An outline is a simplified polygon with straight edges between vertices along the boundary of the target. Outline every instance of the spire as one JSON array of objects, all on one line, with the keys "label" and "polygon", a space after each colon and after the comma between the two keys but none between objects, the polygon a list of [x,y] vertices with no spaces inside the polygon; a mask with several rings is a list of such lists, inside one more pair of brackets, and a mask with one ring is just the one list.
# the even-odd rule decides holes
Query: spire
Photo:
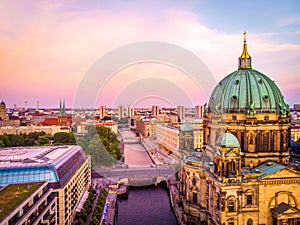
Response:
[{"label": "spire", "polygon": [[66,115],[65,108],[65,100],[63,100],[63,104],[62,113],[64,117]]},{"label": "spire", "polygon": [[242,69],[250,69],[252,68],[251,63],[251,57],[248,52],[247,50],[246,35],[246,31],[244,31],[243,36],[244,34],[244,38],[243,51],[240,57],[239,58],[239,67],[237,68]]},{"label": "spire", "polygon": [[59,116],[62,116],[62,103],[60,99],[60,107],[59,112]]}]

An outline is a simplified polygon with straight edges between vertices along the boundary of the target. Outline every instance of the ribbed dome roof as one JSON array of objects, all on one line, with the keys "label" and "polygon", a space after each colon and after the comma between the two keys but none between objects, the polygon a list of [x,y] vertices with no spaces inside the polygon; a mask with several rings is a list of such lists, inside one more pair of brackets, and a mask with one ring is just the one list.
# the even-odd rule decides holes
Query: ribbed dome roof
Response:
[{"label": "ribbed dome roof", "polygon": [[240,146],[238,139],[232,134],[230,133],[225,133],[218,137],[218,138],[216,142],[216,146],[220,147],[235,148],[239,148]]},{"label": "ribbed dome roof", "polygon": [[0,104],[3,105],[5,105],[5,102],[3,100]]},{"label": "ribbed dome roof", "polygon": [[226,77],[217,85],[212,94],[209,101],[208,108],[208,112],[223,113],[248,113],[251,111],[257,113],[283,113],[286,108],[283,97],[279,89],[275,83],[269,78],[265,75],[255,70],[251,69],[239,69]]},{"label": "ribbed dome roof", "polygon": [[193,129],[191,125],[189,124],[182,124],[180,128],[181,131],[192,131]]}]

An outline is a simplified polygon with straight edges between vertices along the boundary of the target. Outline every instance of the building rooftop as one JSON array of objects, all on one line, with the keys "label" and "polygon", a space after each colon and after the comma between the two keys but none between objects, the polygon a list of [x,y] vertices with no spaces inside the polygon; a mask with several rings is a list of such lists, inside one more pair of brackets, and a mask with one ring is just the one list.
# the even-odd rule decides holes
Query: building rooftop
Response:
[{"label": "building rooftop", "polygon": [[262,174],[262,175],[258,177],[260,179],[265,177],[276,172],[285,168],[286,168],[286,167],[275,162],[269,161],[270,162],[266,162],[258,166],[254,169],[254,171],[258,171],[257,172]]},{"label": "building rooftop", "polygon": [[186,123],[182,124],[180,127],[180,131],[186,132],[193,131],[193,129],[191,125]]},{"label": "building rooftop", "polygon": [[15,184],[9,185],[4,188],[0,191],[0,221],[14,209],[22,202],[40,187],[43,185],[43,182],[36,182],[38,183],[33,183]]},{"label": "building rooftop", "polygon": [[9,184],[16,183],[47,181],[51,183],[59,182],[60,186],[64,184],[74,172],[87,158],[80,146],[41,146],[37,147],[26,147],[6,148],[0,149],[0,186],[5,186]]}]

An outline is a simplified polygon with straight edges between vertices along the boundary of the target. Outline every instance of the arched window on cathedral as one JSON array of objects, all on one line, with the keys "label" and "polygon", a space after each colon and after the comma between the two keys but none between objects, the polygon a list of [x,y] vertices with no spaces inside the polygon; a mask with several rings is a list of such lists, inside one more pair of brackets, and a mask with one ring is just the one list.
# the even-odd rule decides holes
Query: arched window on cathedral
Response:
[{"label": "arched window on cathedral", "polygon": [[263,136],[263,151],[269,151],[269,133],[264,133]]},{"label": "arched window on cathedral", "polygon": [[227,202],[227,206],[228,212],[235,212],[236,210],[235,203],[235,199],[236,198],[232,197],[228,199]]},{"label": "arched window on cathedral", "polygon": [[246,206],[250,206],[254,204],[254,192],[251,190],[247,190],[245,193],[245,204]]},{"label": "arched window on cathedral", "polygon": [[254,192],[250,191],[246,193],[246,205],[253,205],[253,193]]},{"label": "arched window on cathedral", "polygon": [[249,144],[253,144],[254,143],[253,138],[253,134],[251,132],[249,139]]},{"label": "arched window on cathedral", "polygon": [[192,183],[195,187],[196,183],[196,178],[193,178],[192,181]]}]

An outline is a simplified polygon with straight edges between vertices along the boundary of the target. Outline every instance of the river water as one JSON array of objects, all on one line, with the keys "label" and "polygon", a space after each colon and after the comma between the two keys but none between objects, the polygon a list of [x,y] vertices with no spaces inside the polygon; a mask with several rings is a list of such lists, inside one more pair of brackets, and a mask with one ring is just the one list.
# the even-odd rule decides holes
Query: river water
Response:
[{"label": "river water", "polygon": [[117,225],[176,225],[178,224],[170,203],[170,201],[167,189],[165,187],[158,185],[157,187],[151,186],[134,188],[130,187],[130,190],[128,195],[128,199],[122,199],[118,200],[118,210]]}]

